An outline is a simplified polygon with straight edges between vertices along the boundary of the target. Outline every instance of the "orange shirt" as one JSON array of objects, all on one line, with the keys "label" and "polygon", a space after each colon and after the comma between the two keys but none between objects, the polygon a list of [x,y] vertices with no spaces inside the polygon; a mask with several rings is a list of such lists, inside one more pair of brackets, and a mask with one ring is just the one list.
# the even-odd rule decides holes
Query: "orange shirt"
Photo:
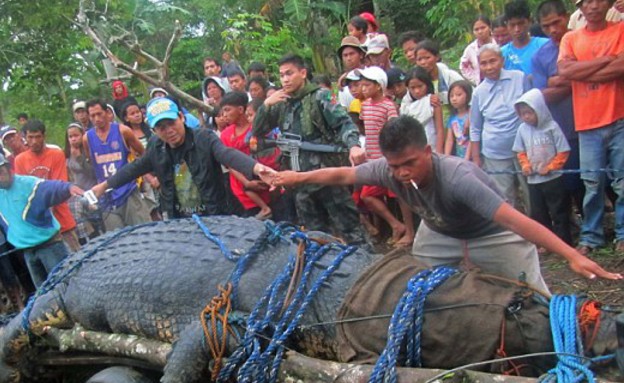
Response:
[{"label": "orange shirt", "polygon": [[[21,175],[29,175],[48,180],[58,180],[68,182],[68,177],[65,157],[62,150],[54,148],[45,147],[41,153],[36,154],[29,150],[19,154],[15,159],[15,173]],[[76,223],[72,215],[67,202],[54,206],[52,210],[55,217],[60,223],[62,233],[70,230],[76,227]]]},{"label": "orange shirt", "polygon": [[[572,81],[572,95],[576,130],[581,131],[599,128],[610,124],[619,119],[624,118],[624,75],[617,80],[601,83],[595,83],[580,81]],[[624,53],[624,22],[618,23],[609,23],[606,29],[599,31],[589,31],[583,28],[567,33],[563,38],[560,45],[559,62],[572,59],[579,62],[586,61],[609,55],[615,56]]]}]

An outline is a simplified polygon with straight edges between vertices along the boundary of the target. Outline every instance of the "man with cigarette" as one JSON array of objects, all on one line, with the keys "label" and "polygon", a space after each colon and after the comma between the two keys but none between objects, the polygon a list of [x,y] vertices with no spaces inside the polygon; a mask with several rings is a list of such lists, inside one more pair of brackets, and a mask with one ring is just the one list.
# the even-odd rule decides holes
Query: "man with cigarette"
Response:
[{"label": "man with cigarette", "polygon": [[304,173],[280,172],[272,181],[273,186],[289,186],[308,183],[346,185],[350,184],[383,186],[388,188],[407,203],[413,211],[420,215],[422,222],[415,237],[412,254],[430,266],[458,264],[462,261],[476,266],[485,272],[512,279],[525,278],[528,284],[547,293],[548,288],[542,278],[536,246],[540,246],[567,259],[572,270],[588,278],[622,279],[622,275],[608,272],[591,260],[579,253],[541,225],[516,210],[508,204],[489,176],[475,165],[462,159],[433,153],[426,140],[424,129],[418,121],[408,116],[401,116],[388,122],[380,134],[379,142],[383,157],[356,167],[326,168]]}]

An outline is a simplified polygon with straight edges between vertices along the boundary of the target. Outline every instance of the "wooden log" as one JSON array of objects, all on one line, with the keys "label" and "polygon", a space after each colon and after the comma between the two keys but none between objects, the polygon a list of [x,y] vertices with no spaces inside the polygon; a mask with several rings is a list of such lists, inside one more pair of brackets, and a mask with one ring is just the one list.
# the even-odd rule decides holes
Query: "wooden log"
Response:
[{"label": "wooden log", "polygon": [[71,350],[83,351],[103,354],[113,356],[121,356],[133,358],[144,361],[159,367],[164,367],[166,363],[167,355],[171,350],[172,344],[131,335],[119,334],[112,334],[86,330],[77,324],[74,328],[68,330],[49,327],[44,328],[43,338],[51,345],[57,347],[63,352]]},{"label": "wooden log", "polygon": [[[311,358],[295,352],[289,351],[281,365],[279,378],[279,382],[290,383],[322,383],[326,382],[341,383],[367,383],[374,365],[361,365],[342,363]],[[475,371],[464,370],[447,375],[444,380],[440,379],[433,381],[437,383],[443,382],[500,383],[538,383],[536,378],[523,377],[493,374]],[[398,383],[426,382],[437,375],[443,374],[446,370],[421,368],[397,368]],[[603,379],[596,379],[597,382],[612,383]]]}]

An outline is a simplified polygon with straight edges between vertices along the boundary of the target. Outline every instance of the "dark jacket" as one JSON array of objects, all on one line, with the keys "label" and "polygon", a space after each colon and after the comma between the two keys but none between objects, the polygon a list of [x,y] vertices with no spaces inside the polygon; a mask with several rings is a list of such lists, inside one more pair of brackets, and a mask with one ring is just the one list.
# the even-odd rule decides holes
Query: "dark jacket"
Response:
[{"label": "dark jacket", "polygon": [[229,214],[229,207],[226,203],[226,193],[221,165],[237,170],[249,179],[253,179],[253,168],[256,163],[253,159],[237,150],[224,146],[214,132],[206,129],[195,130],[185,127],[185,141],[180,147],[173,149],[157,137],[153,136],[144,155],[137,160],[123,167],[107,181],[110,187],[115,188],[131,181],[147,173],[152,172],[158,177],[161,185],[161,204],[163,211],[167,213],[169,218],[177,218],[182,215],[175,209],[176,195],[174,180],[174,169],[183,159],[188,166],[194,183],[197,187],[205,209],[203,213],[207,215]]}]

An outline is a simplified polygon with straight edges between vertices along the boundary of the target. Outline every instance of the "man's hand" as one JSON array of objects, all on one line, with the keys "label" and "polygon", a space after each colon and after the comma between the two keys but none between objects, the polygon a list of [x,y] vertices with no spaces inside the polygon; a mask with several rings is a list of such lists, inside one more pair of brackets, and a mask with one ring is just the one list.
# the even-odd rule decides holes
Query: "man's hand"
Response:
[{"label": "man's hand", "polygon": [[81,196],[84,194],[84,190],[77,186],[72,184],[69,190],[71,195],[74,196]]},{"label": "man's hand", "polygon": [[578,257],[570,261],[570,268],[575,272],[585,277],[590,279],[594,279],[597,277],[614,280],[622,279],[624,277],[618,273],[612,273],[605,270],[595,262],[577,252]]},{"label": "man's hand", "polygon": [[253,173],[259,177],[265,184],[269,185],[273,185],[273,180],[277,172],[273,169],[262,164],[258,163],[257,162],[253,169]]},{"label": "man's hand", "polygon": [[349,155],[349,159],[352,165],[352,166],[356,166],[365,162],[366,160],[366,155],[365,150],[358,146],[353,146],[350,150]]},{"label": "man's hand", "polygon": [[105,181],[92,187],[91,191],[92,190],[96,197],[101,197],[105,193],[108,186],[107,182]]},{"label": "man's hand", "polygon": [[284,101],[290,97],[283,89],[282,89],[275,92],[263,102],[266,107],[269,107],[276,104]]},{"label": "man's hand", "polygon": [[283,187],[290,186],[296,186],[300,181],[300,173],[293,171],[281,171],[276,174],[272,186],[279,186]]}]

